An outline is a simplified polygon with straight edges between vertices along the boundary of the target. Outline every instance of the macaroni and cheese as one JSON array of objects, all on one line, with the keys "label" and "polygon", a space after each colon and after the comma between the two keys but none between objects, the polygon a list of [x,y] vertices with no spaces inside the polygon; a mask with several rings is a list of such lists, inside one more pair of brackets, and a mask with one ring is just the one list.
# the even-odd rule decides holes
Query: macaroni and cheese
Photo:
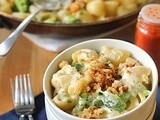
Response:
[{"label": "macaroni and cheese", "polygon": [[[123,16],[124,15],[137,10],[139,7],[147,3],[150,0],[74,0],[70,3],[72,4],[66,4],[66,8],[55,11],[43,11],[38,14],[33,20],[38,22],[49,23],[63,23],[67,24],[80,23],[88,23],[92,22],[105,20],[114,18],[115,17]],[[32,0],[1,0],[0,5],[0,11],[10,14],[15,17],[18,18],[23,19],[27,17],[30,13],[32,13],[37,9],[35,5],[34,6]]]},{"label": "macaroni and cheese", "polygon": [[72,55],[72,62],[70,63],[67,61],[61,61],[59,64],[59,70],[52,75],[51,83],[54,88],[53,97],[52,101],[61,109],[75,116],[83,118],[95,119],[106,118],[110,118],[124,113],[133,109],[145,100],[150,93],[151,80],[150,76],[151,72],[150,68],[144,66],[137,60],[133,58],[131,52],[121,49],[110,48],[103,45],[99,52],[91,49],[82,49],[75,51]]}]

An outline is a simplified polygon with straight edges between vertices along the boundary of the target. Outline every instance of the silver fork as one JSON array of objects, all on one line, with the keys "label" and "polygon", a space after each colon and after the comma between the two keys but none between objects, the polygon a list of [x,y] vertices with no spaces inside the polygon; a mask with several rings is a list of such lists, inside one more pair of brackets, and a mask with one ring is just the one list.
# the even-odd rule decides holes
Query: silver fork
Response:
[{"label": "silver fork", "polygon": [[29,74],[25,75],[25,74],[22,75],[17,75],[13,81],[11,78],[11,85],[13,100],[15,108],[16,113],[21,116],[20,117],[19,120],[24,120],[25,116],[28,116],[29,120],[34,120],[32,116],[33,113],[35,109],[35,103],[33,94],[32,89],[30,78]]}]

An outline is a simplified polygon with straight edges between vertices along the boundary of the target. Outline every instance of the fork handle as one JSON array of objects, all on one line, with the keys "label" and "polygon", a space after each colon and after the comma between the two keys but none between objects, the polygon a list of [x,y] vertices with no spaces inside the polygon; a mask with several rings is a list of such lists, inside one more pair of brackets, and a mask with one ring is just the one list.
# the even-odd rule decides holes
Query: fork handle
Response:
[{"label": "fork handle", "polygon": [[25,19],[23,21],[9,36],[2,42],[0,44],[0,57],[5,56],[10,50],[14,44],[17,39],[20,35],[30,22],[35,15],[39,13],[42,9],[38,9],[37,11],[31,14]]},{"label": "fork handle", "polygon": [[29,120],[34,120],[32,116],[33,115],[28,115]]}]

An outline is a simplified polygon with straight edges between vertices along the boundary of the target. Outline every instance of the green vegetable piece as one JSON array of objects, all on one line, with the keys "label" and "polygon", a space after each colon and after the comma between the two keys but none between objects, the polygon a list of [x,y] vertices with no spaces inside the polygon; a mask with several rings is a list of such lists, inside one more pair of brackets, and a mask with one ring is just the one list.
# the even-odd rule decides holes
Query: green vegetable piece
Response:
[{"label": "green vegetable piece", "polygon": [[50,18],[43,21],[45,23],[56,23],[56,19]]},{"label": "green vegetable piece", "polygon": [[99,108],[100,107],[104,105],[102,100],[98,99],[94,101],[94,105]]},{"label": "green vegetable piece", "polygon": [[15,5],[19,12],[28,12],[29,8],[30,0],[15,0]]},{"label": "green vegetable piece", "polygon": [[120,94],[120,98],[125,102],[126,102],[131,98],[131,94],[130,93],[126,93],[124,92],[121,96]]},{"label": "green vegetable piece", "polygon": [[104,105],[107,106],[107,107],[117,111],[120,112],[124,111],[126,107],[126,104],[118,95],[110,93],[106,96],[105,95],[104,101]]},{"label": "green vegetable piece", "polygon": [[88,92],[83,92],[85,93],[81,93],[80,96],[81,98],[86,99],[88,98],[89,94]]},{"label": "green vegetable piece", "polygon": [[80,71],[83,66],[82,64],[76,63],[78,64],[74,64],[74,67],[78,70],[76,71]]},{"label": "green vegetable piece", "polygon": [[143,91],[143,95],[146,97],[150,94],[150,90],[147,90],[147,89]]},{"label": "green vegetable piece", "polygon": [[126,103],[120,100],[121,101],[117,102],[116,107],[115,105],[114,109],[120,112],[124,111],[126,107]]},{"label": "green vegetable piece", "polygon": [[65,16],[63,20],[63,23],[70,24],[75,23],[79,23],[77,22],[81,21],[74,16]]},{"label": "green vegetable piece", "polygon": [[80,94],[79,103],[78,104],[80,105],[78,105],[80,109],[87,108],[91,106],[92,106],[93,97],[88,94],[90,93],[85,92]]},{"label": "green vegetable piece", "polygon": [[103,93],[102,92],[98,92],[98,95],[103,95]]}]

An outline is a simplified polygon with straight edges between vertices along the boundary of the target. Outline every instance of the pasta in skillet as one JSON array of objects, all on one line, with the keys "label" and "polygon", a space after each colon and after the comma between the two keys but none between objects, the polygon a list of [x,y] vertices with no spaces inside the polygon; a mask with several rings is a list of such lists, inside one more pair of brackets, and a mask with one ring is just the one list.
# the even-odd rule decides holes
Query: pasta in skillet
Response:
[{"label": "pasta in skillet", "polygon": [[[54,11],[43,11],[36,15],[35,19],[32,20],[45,23],[63,23],[67,24],[80,23],[88,23],[98,21],[106,20],[121,16],[127,14],[136,10],[141,6],[148,2],[150,0],[72,0],[74,1],[70,1],[70,3],[65,3],[65,8],[60,10]],[[0,11],[13,15],[15,17],[22,19],[26,18],[28,15],[37,9],[35,5],[34,7],[32,0],[1,0],[0,5]]]},{"label": "pasta in skillet", "polygon": [[53,102],[61,109],[75,116],[83,118],[92,118],[96,119],[105,118],[110,118],[124,113],[135,108],[142,102],[146,99],[150,92],[150,88],[151,82],[150,76],[151,72],[150,69],[142,65],[140,62],[133,58],[130,52],[125,50],[121,49],[110,48],[103,45],[99,52],[91,49],[82,49],[75,51],[72,55],[72,63],[68,63],[67,61],[63,61],[59,63],[59,70],[52,75],[51,83],[54,88],[53,98]]}]

